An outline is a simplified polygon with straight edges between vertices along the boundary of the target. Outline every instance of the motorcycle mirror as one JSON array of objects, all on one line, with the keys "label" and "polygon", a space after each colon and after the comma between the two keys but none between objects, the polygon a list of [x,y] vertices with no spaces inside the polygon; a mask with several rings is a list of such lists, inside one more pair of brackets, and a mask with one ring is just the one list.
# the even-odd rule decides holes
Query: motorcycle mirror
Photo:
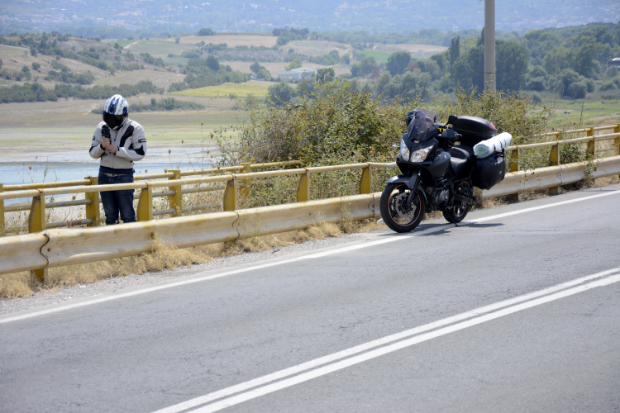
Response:
[{"label": "motorcycle mirror", "polygon": [[437,123],[438,118],[436,117],[438,116],[435,116],[433,122],[436,123]]},{"label": "motorcycle mirror", "polygon": [[458,125],[459,121],[458,117],[453,115],[449,115],[448,122],[446,123],[453,125],[453,126]]}]

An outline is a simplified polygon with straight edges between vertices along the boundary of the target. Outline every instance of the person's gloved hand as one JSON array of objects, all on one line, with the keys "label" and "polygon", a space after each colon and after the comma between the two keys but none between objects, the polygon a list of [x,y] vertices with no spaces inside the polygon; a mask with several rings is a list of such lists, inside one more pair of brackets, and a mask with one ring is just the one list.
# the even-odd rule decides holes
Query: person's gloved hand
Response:
[{"label": "person's gloved hand", "polygon": [[101,129],[101,133],[104,138],[108,138],[109,139],[111,138],[110,131],[109,127],[107,125],[103,125]]}]

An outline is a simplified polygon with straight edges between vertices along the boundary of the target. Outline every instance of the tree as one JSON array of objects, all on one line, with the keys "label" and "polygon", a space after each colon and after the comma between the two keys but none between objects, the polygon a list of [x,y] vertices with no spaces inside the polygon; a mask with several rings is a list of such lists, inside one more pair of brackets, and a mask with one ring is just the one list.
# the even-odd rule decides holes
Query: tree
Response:
[{"label": "tree", "polygon": [[450,66],[452,66],[456,60],[460,55],[460,36],[457,36],[452,38],[451,43],[449,50]]},{"label": "tree", "polygon": [[402,77],[401,84],[402,93],[415,92],[416,86],[416,79],[413,73],[409,72]]},{"label": "tree", "polygon": [[278,106],[283,105],[292,99],[295,95],[295,90],[288,84],[281,80],[279,83],[268,88],[268,97],[271,102]]},{"label": "tree", "polygon": [[376,95],[380,95],[384,92],[384,88],[389,84],[392,79],[389,72],[385,71],[379,78],[376,84]]},{"label": "tree", "polygon": [[[524,47],[513,41],[504,41],[498,40],[496,43],[496,84],[498,90],[510,91],[514,91],[524,87],[528,64],[528,55],[527,51]],[[484,46],[479,45],[458,58],[453,65],[451,77],[458,86],[467,89],[473,86],[479,92],[484,91]]]},{"label": "tree", "polygon": [[378,65],[374,57],[364,57],[360,62],[360,71],[362,76],[367,76],[371,73],[376,69],[378,68]]},{"label": "tree", "polygon": [[211,36],[216,34],[216,32],[209,28],[203,28],[198,31],[198,36]]},{"label": "tree", "polygon": [[496,43],[497,56],[496,63],[496,83],[497,89],[505,91],[516,91],[524,87],[525,83],[525,78],[528,68],[528,53],[525,47],[513,41],[504,41],[498,40]]},{"label": "tree", "polygon": [[262,79],[267,80],[271,79],[271,75],[269,71],[266,68],[262,67],[261,68],[257,74],[258,75],[256,75],[258,79]]},{"label": "tree", "polygon": [[330,67],[331,68],[326,68],[318,69],[317,74],[317,80],[320,82],[329,82],[334,80],[335,78],[335,73],[334,69]]},{"label": "tree", "polygon": [[549,74],[553,74],[558,73],[565,69],[572,68],[574,67],[574,55],[573,50],[565,47],[556,47],[545,54],[543,65],[545,69]]},{"label": "tree", "polygon": [[573,69],[583,76],[590,78],[594,76],[599,66],[597,62],[594,58],[594,56],[600,53],[605,47],[603,44],[597,43],[595,38],[591,36],[582,37],[581,41],[581,45],[576,51],[574,55],[574,64]]},{"label": "tree", "polygon": [[264,68],[264,67],[257,62],[254,62],[250,67],[250,69],[253,73],[258,74],[261,69]]},{"label": "tree", "polygon": [[403,74],[405,70],[409,64],[411,60],[411,56],[409,52],[403,51],[399,51],[392,54],[388,57],[387,69],[391,74],[393,76],[397,74]]},{"label": "tree", "polygon": [[285,67],[286,70],[288,71],[293,70],[293,69],[302,67],[302,63],[299,58],[295,58],[290,64]]},{"label": "tree", "polygon": [[477,47],[470,49],[467,53],[462,55],[454,62],[451,73],[451,78],[456,86],[466,89],[473,87],[480,92],[484,89],[484,46],[477,46]]},{"label": "tree", "polygon": [[220,65],[218,60],[213,55],[209,55],[206,60],[206,64],[212,71],[217,72],[219,69]]}]

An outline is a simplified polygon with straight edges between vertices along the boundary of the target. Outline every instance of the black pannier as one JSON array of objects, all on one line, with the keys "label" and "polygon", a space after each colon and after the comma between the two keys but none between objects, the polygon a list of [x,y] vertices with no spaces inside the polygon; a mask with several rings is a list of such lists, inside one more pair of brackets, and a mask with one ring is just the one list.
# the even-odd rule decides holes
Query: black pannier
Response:
[{"label": "black pannier", "polygon": [[497,132],[495,126],[489,121],[478,117],[470,116],[459,116],[457,124],[452,126],[454,131],[462,135],[462,136],[459,140],[461,144],[472,146],[484,140],[486,140],[496,136]]},{"label": "black pannier", "polygon": [[476,162],[472,172],[472,179],[474,186],[484,190],[488,190],[504,179],[506,171],[506,163],[503,154],[498,154],[498,155],[476,160]]}]

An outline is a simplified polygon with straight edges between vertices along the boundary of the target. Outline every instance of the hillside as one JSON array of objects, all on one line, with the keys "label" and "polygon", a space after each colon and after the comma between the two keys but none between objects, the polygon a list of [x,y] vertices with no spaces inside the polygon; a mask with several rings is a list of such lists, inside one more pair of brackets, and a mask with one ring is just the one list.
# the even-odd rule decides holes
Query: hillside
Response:
[{"label": "hillside", "polygon": [[[290,26],[307,27],[312,31],[366,31],[380,33],[406,33],[422,29],[438,29],[443,32],[482,28],[483,22],[484,1],[476,0],[453,0],[413,2],[402,0],[371,2],[356,0],[335,2],[324,0],[305,2],[286,0],[246,2],[241,0],[231,0],[224,2],[207,2],[195,0],[172,2],[165,0],[129,0],[122,2],[103,0],[95,2],[88,0],[4,0],[0,5],[0,16],[4,17],[0,33],[5,35],[14,31],[59,30],[65,33],[71,27],[73,34],[88,35],[78,31],[86,27],[103,25],[115,28],[107,37],[127,37],[127,31],[168,30],[175,37],[179,32],[190,33],[206,26],[220,32],[267,32],[276,27]],[[518,1],[496,0],[497,29],[507,31],[586,24],[594,21],[616,23],[620,18],[620,4],[615,0],[524,0]]]}]

